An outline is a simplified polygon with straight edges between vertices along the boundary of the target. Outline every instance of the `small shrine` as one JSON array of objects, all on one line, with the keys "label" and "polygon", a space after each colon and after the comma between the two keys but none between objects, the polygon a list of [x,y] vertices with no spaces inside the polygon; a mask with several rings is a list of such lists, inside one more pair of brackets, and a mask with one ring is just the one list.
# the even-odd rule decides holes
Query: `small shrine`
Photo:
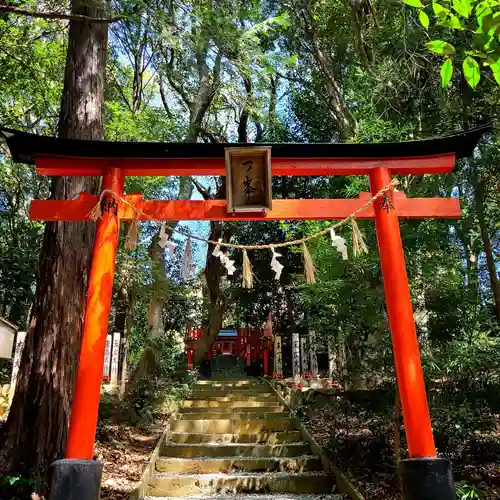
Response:
[{"label": "small shrine", "polygon": [[[269,359],[273,346],[272,334],[264,328],[222,328],[204,358],[205,375],[217,375],[218,372],[229,371],[234,375],[250,374],[254,375],[269,374]],[[196,349],[196,343],[203,336],[204,332],[202,328],[188,328],[186,332],[185,345],[188,361],[188,370],[193,369],[193,355]]]}]

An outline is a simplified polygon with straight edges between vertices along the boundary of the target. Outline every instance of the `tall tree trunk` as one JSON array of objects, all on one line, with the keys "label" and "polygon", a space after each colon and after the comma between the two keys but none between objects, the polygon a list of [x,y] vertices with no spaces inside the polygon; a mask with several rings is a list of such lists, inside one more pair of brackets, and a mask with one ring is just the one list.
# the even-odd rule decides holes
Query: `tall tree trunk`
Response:
[{"label": "tall tree trunk", "polygon": [[246,97],[243,109],[240,116],[238,126],[238,142],[244,143],[248,142],[248,125],[252,103],[253,98],[253,94],[252,81],[248,76],[244,76],[243,80],[246,92]]},{"label": "tall tree trunk", "polygon": [[[224,317],[227,307],[227,302],[220,287],[220,283],[223,271],[222,265],[219,258],[212,255],[213,251],[213,247],[209,245],[207,249],[206,265],[205,270],[205,277],[209,295],[210,306],[208,327],[205,328],[203,336],[197,341],[193,359],[195,365],[199,364],[207,353],[210,347],[215,340],[222,327]],[[229,238],[226,230],[224,234],[222,223],[213,221],[211,223],[211,230],[209,239],[216,241],[220,238],[227,242]]]},{"label": "tall tree trunk", "polygon": [[485,216],[484,201],[485,187],[483,181],[476,178],[474,180],[474,191],[476,210],[481,233],[481,236],[485,253],[490,280],[491,288],[495,304],[495,311],[498,321],[500,321],[500,285],[498,275],[496,269],[494,257]]},{"label": "tall tree trunk", "polygon": [[[193,361],[195,365],[200,363],[208,351],[211,345],[215,340],[222,326],[223,321],[227,308],[227,301],[221,289],[220,285],[223,272],[223,268],[219,258],[213,255],[213,248],[210,244],[207,248],[207,254],[205,272],[205,278],[208,290],[210,303],[209,322],[203,336],[197,341]],[[231,236],[231,232],[225,227],[223,223],[216,221],[211,221],[210,225],[211,229],[209,239],[213,241],[218,241],[221,237],[223,242],[228,242]],[[200,194],[206,199],[224,199],[226,192],[226,182],[224,177],[214,197],[213,197],[199,183],[195,183]]]},{"label": "tall tree trunk", "polygon": [[[165,304],[165,292],[169,284],[166,273],[165,266],[165,249],[158,246],[159,236],[159,230],[154,236],[148,249],[152,264],[152,292],[148,308],[148,318],[149,334],[150,338],[157,338],[164,334],[163,315],[163,308]],[[190,200],[193,188],[190,177],[181,177],[180,179],[178,199],[183,200]],[[168,226],[175,228],[178,222],[173,222]],[[167,231],[170,239],[173,232]]]},{"label": "tall tree trunk", "polygon": [[[46,223],[33,310],[22,358],[15,395],[7,423],[4,427],[0,444],[2,465],[8,470],[36,477],[46,484],[48,468],[53,461],[63,456],[66,445],[75,375],[80,346],[88,277],[94,233],[94,223]],[[74,22],[70,24],[64,85],[59,125],[59,135],[63,137],[85,139],[103,139],[103,99],[104,75],[107,45],[107,24]],[[51,199],[74,199],[81,191],[96,192],[98,185],[97,178],[81,177],[57,177],[52,179]],[[71,13],[94,17],[106,17],[105,4],[99,0],[73,0]]]}]

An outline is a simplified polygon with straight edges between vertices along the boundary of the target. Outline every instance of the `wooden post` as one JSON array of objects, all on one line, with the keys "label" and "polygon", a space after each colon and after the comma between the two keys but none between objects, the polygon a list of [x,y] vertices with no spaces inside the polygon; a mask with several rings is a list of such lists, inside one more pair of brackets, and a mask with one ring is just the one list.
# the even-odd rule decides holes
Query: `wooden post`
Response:
[{"label": "wooden post", "polygon": [[310,362],[310,370],[313,377],[318,377],[318,365],[316,349],[316,336],[314,331],[311,331],[309,335],[309,340]]},{"label": "wooden post", "polygon": [[[398,214],[392,202],[392,191],[386,197],[375,202],[375,219],[382,272],[397,375],[409,453],[410,457],[435,457],[436,453],[429,412],[411,301],[400,232]],[[391,174],[387,168],[378,168],[369,175],[373,195],[391,182]]]},{"label": "wooden post", "polygon": [[268,347],[264,347],[263,354],[263,366],[264,374],[267,375],[269,371],[269,370],[268,363],[269,365],[268,358],[269,351],[268,353]]},{"label": "wooden post", "polygon": [[[102,215],[97,221],[86,306],[82,343],[77,373],[66,453],[66,458],[92,460],[100,396],[100,391],[112,293],[116,256],[119,234],[118,201],[108,194],[102,201]],[[123,172],[118,168],[108,168],[103,177],[102,190],[110,189],[119,195],[123,194],[124,180]]]},{"label": "wooden post", "polygon": [[300,344],[301,366],[301,373],[304,378],[305,375],[308,371],[308,358],[306,344],[308,339],[304,336],[300,336]]}]

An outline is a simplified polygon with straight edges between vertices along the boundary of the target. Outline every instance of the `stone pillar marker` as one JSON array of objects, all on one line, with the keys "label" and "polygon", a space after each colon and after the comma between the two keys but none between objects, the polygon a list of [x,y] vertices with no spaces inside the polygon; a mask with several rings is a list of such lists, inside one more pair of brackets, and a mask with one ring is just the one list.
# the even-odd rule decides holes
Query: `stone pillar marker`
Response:
[{"label": "stone pillar marker", "polygon": [[110,384],[115,386],[118,385],[118,375],[120,352],[120,332],[114,332],[112,336],[112,346],[111,363]]}]

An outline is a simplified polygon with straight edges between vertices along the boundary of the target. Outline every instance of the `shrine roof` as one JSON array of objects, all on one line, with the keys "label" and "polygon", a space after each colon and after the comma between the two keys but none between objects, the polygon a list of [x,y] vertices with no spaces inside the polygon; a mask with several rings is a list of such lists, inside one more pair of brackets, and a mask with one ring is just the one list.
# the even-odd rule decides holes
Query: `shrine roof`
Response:
[{"label": "shrine roof", "polygon": [[88,158],[133,158],[138,159],[167,158],[204,159],[224,158],[225,147],[254,147],[271,146],[273,158],[402,158],[431,156],[449,153],[455,153],[456,158],[463,158],[471,155],[482,134],[492,129],[490,125],[486,125],[463,132],[445,136],[405,142],[365,143],[274,143],[270,144],[256,143],[180,143],[158,142],[120,142],[66,139],[32,134],[16,130],[0,127],[0,132],[5,138],[13,158],[17,162],[33,164],[36,155]]}]

